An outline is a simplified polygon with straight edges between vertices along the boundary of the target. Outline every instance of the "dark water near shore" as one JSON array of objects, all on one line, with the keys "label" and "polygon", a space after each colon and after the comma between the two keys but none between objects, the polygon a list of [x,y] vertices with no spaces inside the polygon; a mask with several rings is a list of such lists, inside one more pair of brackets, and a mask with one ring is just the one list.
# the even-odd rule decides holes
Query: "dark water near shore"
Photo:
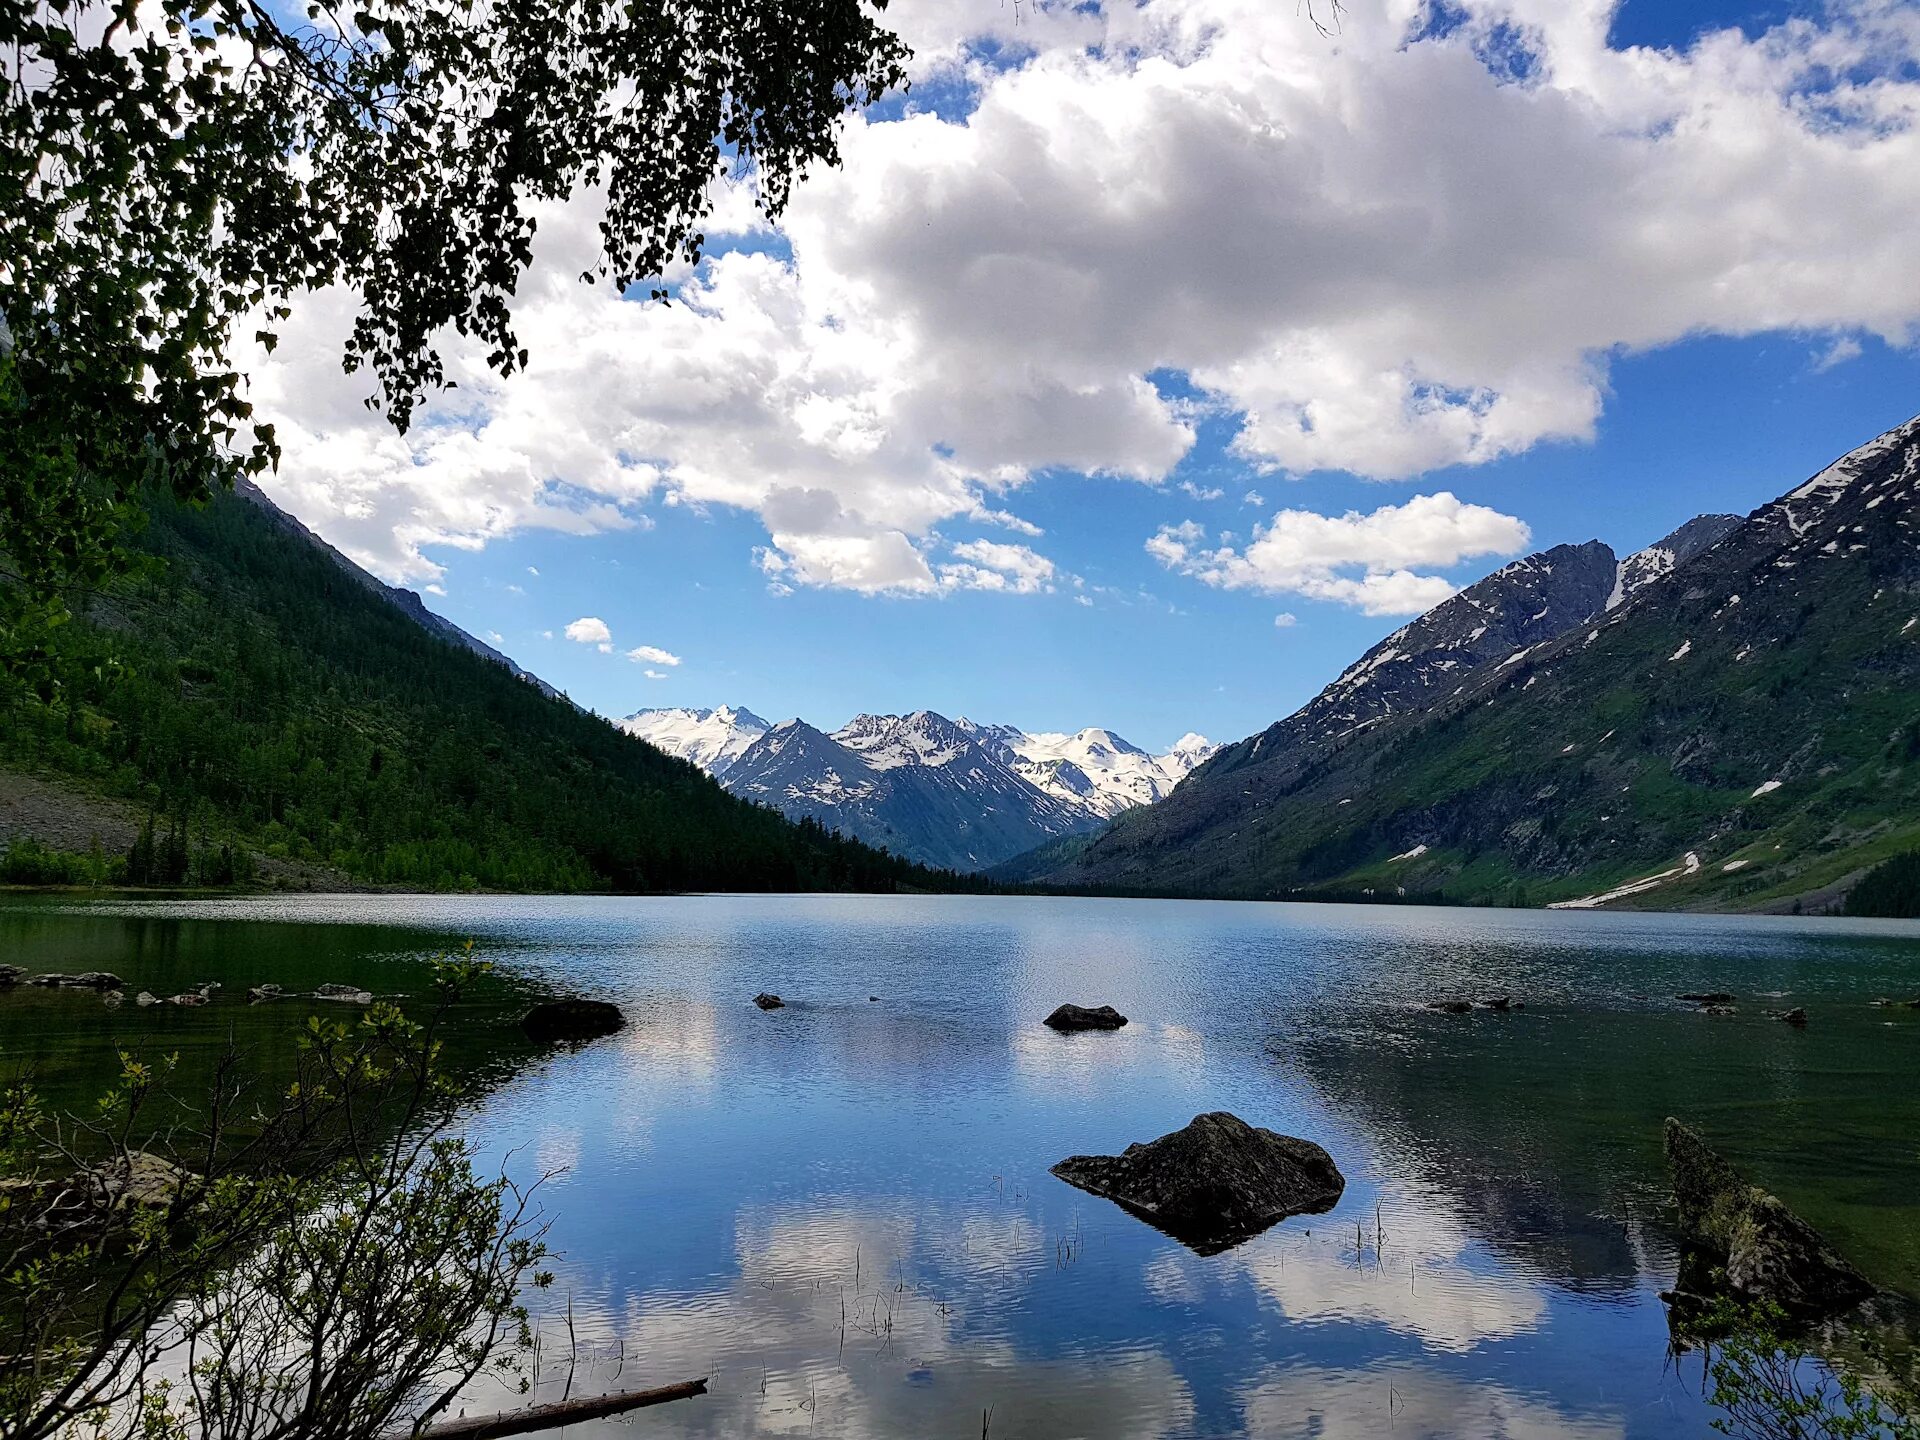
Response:
[{"label": "dark water near shore", "polygon": [[[220,978],[223,1000],[202,1011],[104,1010],[91,995],[22,991],[0,998],[0,1051],[78,1089],[91,1053],[111,1044],[213,1045],[234,1025],[264,1054],[288,1043],[300,1011],[245,1008],[245,984],[357,980],[385,993],[419,986],[421,958],[471,935],[511,978],[474,1016],[474,1044],[519,1067],[477,1107],[472,1132],[520,1175],[562,1169],[544,1192],[560,1279],[545,1296],[540,1400],[582,1393],[710,1375],[713,1394],[572,1434],[976,1435],[990,1406],[992,1437],[1139,1435],[1698,1437],[1709,1433],[1697,1358],[1670,1359],[1659,1291],[1674,1278],[1659,1121],[1678,1114],[1815,1223],[1880,1284],[1920,1295],[1920,1011],[1870,1009],[1874,995],[1920,996],[1920,926],[1883,922],[1030,899],[769,898],[557,899],[347,897],[192,902],[0,903],[0,959],[40,969],[108,968],[157,993]],[[1215,1108],[1326,1144],[1350,1180],[1340,1206],[1205,1259],[1046,1171],[1067,1153],[1115,1151]],[[514,985],[575,989],[620,1001],[633,1021],[624,1035],[575,1051],[533,1056],[510,1037]],[[1119,1033],[1058,1037],[1037,1022],[1064,999],[1117,1005],[1135,1022]],[[1525,1011],[1452,1017],[1422,1011],[1425,998],[1501,992],[1525,1000]],[[1695,988],[1735,991],[1737,1015],[1703,1017],[1670,998]],[[1803,1004],[1812,1023],[1796,1032],[1765,1013]],[[770,1014],[750,1003],[765,988],[790,1001]]]}]

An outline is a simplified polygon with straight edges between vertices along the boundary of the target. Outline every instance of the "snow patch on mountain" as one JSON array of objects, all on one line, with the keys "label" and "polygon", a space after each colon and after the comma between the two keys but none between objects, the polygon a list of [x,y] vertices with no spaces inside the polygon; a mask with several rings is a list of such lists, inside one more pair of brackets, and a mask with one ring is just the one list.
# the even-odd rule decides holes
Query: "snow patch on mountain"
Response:
[{"label": "snow patch on mountain", "polygon": [[681,707],[643,709],[614,722],[617,728],[646,741],[669,754],[684,759],[719,779],[745,750],[773,727],[745,707],[722,706],[710,709]]}]

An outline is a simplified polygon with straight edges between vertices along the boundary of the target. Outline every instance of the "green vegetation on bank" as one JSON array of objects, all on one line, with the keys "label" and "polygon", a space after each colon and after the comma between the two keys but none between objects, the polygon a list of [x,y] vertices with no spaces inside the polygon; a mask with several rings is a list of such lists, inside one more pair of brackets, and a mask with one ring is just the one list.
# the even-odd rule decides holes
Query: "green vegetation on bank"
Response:
[{"label": "green vegetation on bank", "polygon": [[1899,918],[1920,918],[1920,850],[1913,850],[1893,857],[1878,865],[1859,881],[1847,896],[1845,913],[1856,916]]},{"label": "green vegetation on bank", "polygon": [[274,859],[328,866],[358,881],[424,888],[671,891],[970,888],[970,882],[933,872],[729,796],[703,774],[425,630],[318,547],[254,504],[226,494],[204,507],[157,501],[141,544],[160,561],[95,597],[62,637],[63,682],[51,699],[17,681],[0,693],[0,765],[61,774],[160,818],[125,856],[66,856],[17,841],[5,852],[8,880],[37,883],[245,883],[249,848]]}]

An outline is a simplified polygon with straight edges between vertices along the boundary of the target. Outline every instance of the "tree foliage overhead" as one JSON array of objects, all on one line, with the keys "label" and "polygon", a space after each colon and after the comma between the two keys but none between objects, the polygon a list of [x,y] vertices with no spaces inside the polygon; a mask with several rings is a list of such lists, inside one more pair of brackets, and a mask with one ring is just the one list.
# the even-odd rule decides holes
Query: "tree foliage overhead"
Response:
[{"label": "tree foliage overhead", "polygon": [[237,339],[270,347],[298,292],[335,283],[357,290],[360,308],[343,363],[371,372],[370,400],[402,428],[443,375],[437,342],[450,331],[479,340],[502,374],[524,366],[509,303],[530,261],[539,206],[589,188],[605,196],[602,259],[583,279],[644,284],[676,259],[698,260],[710,183],[728,167],[751,167],[765,209],[776,215],[809,164],[836,162],[839,117],[901,81],[904,47],[877,22],[882,0],[368,0],[0,0],[0,547],[15,583],[0,587],[0,656],[29,654],[64,615],[63,590],[96,585],[111,568],[143,482],[195,498],[234,473],[260,473],[278,457],[271,427],[256,423],[231,357]]}]

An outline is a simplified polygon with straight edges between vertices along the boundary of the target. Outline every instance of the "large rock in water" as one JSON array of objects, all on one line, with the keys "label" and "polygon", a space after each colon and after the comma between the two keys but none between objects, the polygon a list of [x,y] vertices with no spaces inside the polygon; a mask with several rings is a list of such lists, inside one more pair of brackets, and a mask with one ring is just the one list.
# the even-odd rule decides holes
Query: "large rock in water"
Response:
[{"label": "large rock in water", "polygon": [[567,997],[534,1005],[522,1019],[522,1030],[538,1043],[549,1043],[590,1040],[619,1031],[626,1024],[623,1012],[613,1003],[577,997]]},{"label": "large rock in water", "polygon": [[1044,1023],[1055,1030],[1065,1032],[1092,1030],[1114,1030],[1125,1026],[1129,1020],[1109,1004],[1090,1008],[1066,1002],[1055,1009],[1046,1019]]},{"label": "large rock in water", "polygon": [[1187,1127],[1148,1143],[1132,1143],[1120,1156],[1073,1156],[1053,1166],[1051,1173],[1074,1186],[1111,1200],[1203,1254],[1214,1254],[1261,1232],[1290,1215],[1329,1210],[1344,1191],[1344,1179],[1326,1150],[1314,1143],[1252,1126],[1226,1111],[1198,1115]]},{"label": "large rock in water", "polygon": [[1752,1184],[1691,1130],[1671,1117],[1665,1123],[1665,1147],[1671,1169],[1680,1223],[1685,1238],[1723,1265],[1727,1287],[1750,1299],[1775,1303],[1795,1317],[1810,1319],[1838,1314],[1874,1294],[1874,1286],[1828,1246],[1817,1232],[1770,1193]]}]

